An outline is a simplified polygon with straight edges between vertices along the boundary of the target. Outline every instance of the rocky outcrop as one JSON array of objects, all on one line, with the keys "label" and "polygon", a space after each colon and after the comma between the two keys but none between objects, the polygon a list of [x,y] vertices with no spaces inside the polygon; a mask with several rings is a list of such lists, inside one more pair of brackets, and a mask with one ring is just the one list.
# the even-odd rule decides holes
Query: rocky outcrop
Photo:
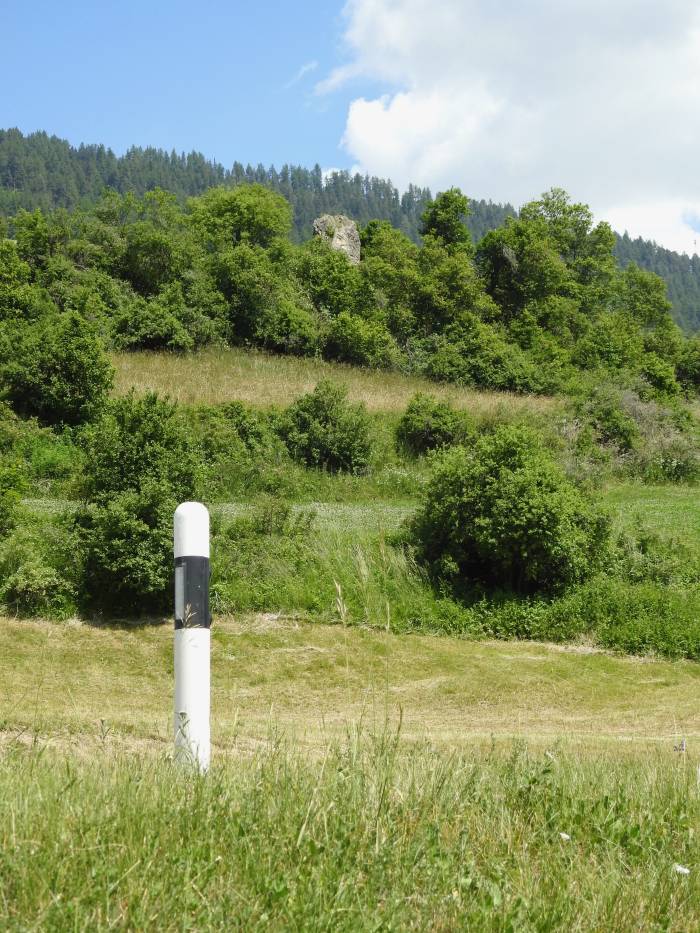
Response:
[{"label": "rocky outcrop", "polygon": [[313,234],[327,240],[332,248],[344,253],[352,264],[360,263],[360,237],[356,223],[345,215],[336,215],[324,214],[313,221]]}]

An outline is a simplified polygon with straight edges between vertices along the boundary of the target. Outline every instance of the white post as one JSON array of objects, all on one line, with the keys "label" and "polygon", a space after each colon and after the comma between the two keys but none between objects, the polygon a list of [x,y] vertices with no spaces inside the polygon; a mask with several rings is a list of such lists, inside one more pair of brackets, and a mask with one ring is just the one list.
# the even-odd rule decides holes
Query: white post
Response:
[{"label": "white post", "polygon": [[210,630],[211,620],[209,610],[209,514],[205,506],[196,502],[186,502],[179,505],[174,514],[175,607],[174,656],[175,689],[174,711],[175,759],[194,764],[202,771],[207,771],[210,761]]}]

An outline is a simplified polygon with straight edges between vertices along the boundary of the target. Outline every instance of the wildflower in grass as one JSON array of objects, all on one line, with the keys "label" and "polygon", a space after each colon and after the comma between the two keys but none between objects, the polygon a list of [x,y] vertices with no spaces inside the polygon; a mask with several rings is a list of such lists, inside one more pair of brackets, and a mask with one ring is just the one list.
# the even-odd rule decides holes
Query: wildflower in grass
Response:
[{"label": "wildflower in grass", "polygon": [[571,840],[571,836],[565,832],[560,832],[559,834],[560,838],[564,841],[569,841]]},{"label": "wildflower in grass", "polygon": [[673,869],[675,873],[686,876],[690,874],[690,869],[684,866],[674,862]]}]

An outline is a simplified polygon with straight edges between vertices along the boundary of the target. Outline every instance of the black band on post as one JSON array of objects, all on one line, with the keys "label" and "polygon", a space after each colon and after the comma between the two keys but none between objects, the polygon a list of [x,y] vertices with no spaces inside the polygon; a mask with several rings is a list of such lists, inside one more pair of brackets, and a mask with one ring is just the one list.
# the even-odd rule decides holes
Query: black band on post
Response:
[{"label": "black band on post", "polygon": [[211,628],[211,617],[209,611],[209,588],[210,566],[209,558],[198,556],[187,556],[175,558],[175,629],[192,628]]}]

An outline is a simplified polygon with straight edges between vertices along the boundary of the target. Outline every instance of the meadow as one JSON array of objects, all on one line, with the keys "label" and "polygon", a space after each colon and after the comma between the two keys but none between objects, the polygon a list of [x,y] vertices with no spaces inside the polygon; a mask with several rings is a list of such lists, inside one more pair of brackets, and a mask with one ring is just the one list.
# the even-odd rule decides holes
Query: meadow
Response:
[{"label": "meadow", "polygon": [[[154,389],[180,400],[195,428],[219,404],[242,399],[266,416],[330,375],[370,408],[376,453],[367,475],[310,470],[266,450],[251,467],[234,459],[208,488],[213,532],[212,724],[213,766],[205,777],[180,769],[171,762],[173,673],[171,619],[102,613],[46,619],[0,614],[0,927],[9,930],[564,930],[687,930],[700,928],[697,834],[700,813],[700,720],[696,701],[700,679],[700,502],[694,485],[652,484],[606,475],[594,493],[613,515],[613,535],[624,541],[611,568],[561,595],[517,599],[503,592],[462,601],[432,585],[402,541],[402,529],[417,507],[429,466],[399,454],[393,441],[397,420],[415,391],[432,391],[485,427],[503,421],[547,426],[563,416],[564,400],[460,390],[351,367],[227,350],[182,357],[166,354],[115,355],[117,395]],[[74,448],[32,433],[26,450],[38,474],[23,503],[20,544],[61,535],[65,513],[76,508]]]},{"label": "meadow", "polygon": [[0,628],[0,691],[3,713],[0,768],[0,915],[7,930],[210,929],[320,930],[481,929],[491,930],[694,929],[700,922],[696,828],[700,816],[696,750],[700,732],[697,708],[698,666],[692,663],[616,657],[601,652],[528,643],[495,643],[314,624],[264,615],[216,619],[212,652],[214,760],[203,779],[169,763],[173,633],[169,624],[119,628],[3,619]]},{"label": "meadow", "polygon": [[195,354],[181,355],[159,352],[112,353],[111,358],[116,370],[115,393],[123,394],[133,387],[137,392],[156,391],[185,404],[218,404],[237,399],[254,407],[283,406],[304,393],[311,391],[320,380],[330,378],[348,387],[350,400],[363,402],[371,412],[400,413],[417,392],[427,392],[478,415],[495,417],[524,412],[547,414],[558,409],[557,401],[549,397],[465,389],[391,371],[381,371],[309,358],[288,357],[245,349],[206,349]]}]

